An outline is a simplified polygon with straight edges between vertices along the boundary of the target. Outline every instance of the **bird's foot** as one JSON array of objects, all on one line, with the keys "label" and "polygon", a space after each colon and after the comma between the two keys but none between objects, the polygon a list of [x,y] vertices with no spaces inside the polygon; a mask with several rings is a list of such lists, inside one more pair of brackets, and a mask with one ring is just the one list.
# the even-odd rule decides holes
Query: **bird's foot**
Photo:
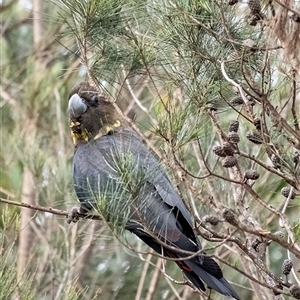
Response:
[{"label": "bird's foot", "polygon": [[81,216],[85,211],[80,207],[72,207],[72,209],[68,212],[67,219],[67,223],[70,224],[72,222],[76,223],[80,218]]}]

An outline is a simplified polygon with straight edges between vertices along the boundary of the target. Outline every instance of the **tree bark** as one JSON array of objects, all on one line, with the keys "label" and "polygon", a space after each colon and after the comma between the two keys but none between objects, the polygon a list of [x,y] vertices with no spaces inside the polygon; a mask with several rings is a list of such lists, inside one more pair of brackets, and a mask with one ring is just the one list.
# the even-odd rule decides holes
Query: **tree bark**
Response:
[{"label": "tree bark", "polygon": [[[33,217],[33,211],[23,207],[21,210],[21,225],[19,237],[18,265],[17,270],[17,275],[18,281],[21,279],[24,272],[25,271],[30,259],[30,249],[34,238],[30,223],[30,222]],[[39,0],[32,0],[33,8],[33,22],[34,44],[36,57],[35,64],[35,75],[38,80],[40,66],[38,46],[39,46],[42,38],[41,1]],[[38,194],[36,185],[32,171],[28,166],[24,166],[23,182],[21,202],[27,203],[33,205],[37,204]],[[34,112],[33,115],[29,115],[24,125],[25,129],[24,149],[28,149],[29,152],[31,147],[36,144],[32,142],[36,136],[37,128],[37,120],[38,116]],[[34,108],[31,110],[37,112]]]},{"label": "tree bark", "polygon": [[[30,248],[33,241],[33,237],[32,230],[30,226],[30,222],[34,215],[34,211],[30,209],[22,207],[21,212],[21,226],[19,238],[18,264],[17,272],[18,282],[22,277],[22,275],[25,270],[30,259]],[[32,172],[25,166],[23,177],[22,199],[21,201],[26,203],[35,204],[38,196],[34,179]]]}]

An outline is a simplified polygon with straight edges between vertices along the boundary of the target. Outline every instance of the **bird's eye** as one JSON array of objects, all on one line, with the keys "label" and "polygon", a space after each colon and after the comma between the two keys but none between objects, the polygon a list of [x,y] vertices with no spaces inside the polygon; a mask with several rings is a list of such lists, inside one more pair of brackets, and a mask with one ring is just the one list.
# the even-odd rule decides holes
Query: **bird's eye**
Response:
[{"label": "bird's eye", "polygon": [[99,100],[98,96],[92,96],[91,99],[91,104],[94,105],[98,105],[99,101]]}]

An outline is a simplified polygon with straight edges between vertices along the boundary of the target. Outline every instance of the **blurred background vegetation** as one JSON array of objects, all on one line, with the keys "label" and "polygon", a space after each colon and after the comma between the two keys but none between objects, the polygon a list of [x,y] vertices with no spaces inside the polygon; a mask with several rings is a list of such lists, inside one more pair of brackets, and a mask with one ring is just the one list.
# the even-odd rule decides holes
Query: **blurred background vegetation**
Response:
[{"label": "blurred background vegetation", "polygon": [[[73,146],[69,131],[67,111],[68,93],[75,83],[86,79],[98,86],[111,101],[116,101],[122,111],[159,156],[195,220],[195,225],[205,249],[219,261],[226,276],[243,299],[300,299],[298,274],[300,253],[299,237],[300,147],[299,113],[300,37],[300,1],[276,0],[272,1],[244,0],[240,1],[180,0],[147,1],[119,0],[3,0],[0,5],[1,23],[1,62],[0,110],[1,114],[0,199],[66,210],[77,204],[72,182],[72,166]],[[0,238],[0,299],[120,299],[124,300],[179,299],[208,299],[208,294],[196,294],[190,287],[176,282],[185,280],[173,262],[164,263],[130,233],[127,238],[136,252],[129,250],[118,241],[103,222],[88,220],[68,225],[64,217],[1,203]],[[292,272],[287,271],[286,258],[293,263]],[[212,293],[212,299],[226,299],[220,295]],[[232,125],[232,121],[239,121],[239,127]]]}]

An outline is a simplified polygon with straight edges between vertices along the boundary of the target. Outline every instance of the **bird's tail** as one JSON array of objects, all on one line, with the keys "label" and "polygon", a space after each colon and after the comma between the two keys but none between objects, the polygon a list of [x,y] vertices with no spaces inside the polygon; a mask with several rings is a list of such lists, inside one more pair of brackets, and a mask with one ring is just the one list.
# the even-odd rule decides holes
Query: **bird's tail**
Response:
[{"label": "bird's tail", "polygon": [[184,273],[189,280],[199,289],[205,291],[205,288],[202,279],[206,283],[208,287],[226,296],[230,296],[238,300],[241,299],[232,287],[223,276],[217,276],[212,275],[213,271],[212,269],[208,269],[209,266],[213,268],[213,263],[218,266],[212,258],[205,257],[202,265],[195,259],[178,262],[177,263]]}]

